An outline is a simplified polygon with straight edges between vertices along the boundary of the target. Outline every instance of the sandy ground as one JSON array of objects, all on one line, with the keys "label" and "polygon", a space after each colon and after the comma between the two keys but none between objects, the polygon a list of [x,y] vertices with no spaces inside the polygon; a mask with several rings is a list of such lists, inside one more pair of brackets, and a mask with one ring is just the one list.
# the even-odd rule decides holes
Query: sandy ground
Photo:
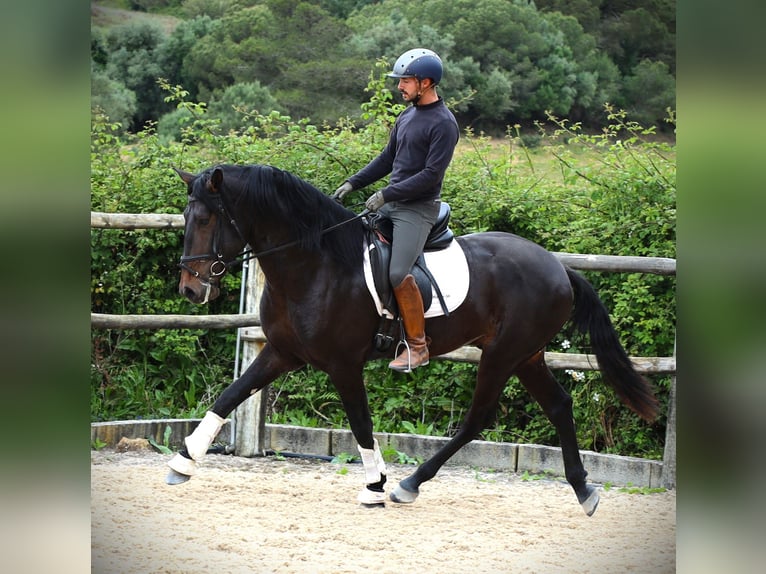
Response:
[{"label": "sandy ground", "polygon": [[[436,573],[668,573],[675,572],[676,493],[631,494],[614,489],[601,492],[601,502],[594,516],[586,517],[568,484],[555,480],[523,480],[517,474],[448,466],[422,487],[418,500],[412,506],[389,503],[383,508],[363,508],[355,500],[364,479],[361,464],[342,465],[318,461],[207,455],[197,475],[181,486],[164,485],[168,455],[151,452],[117,452],[105,449],[91,454],[91,542],[92,572],[100,574],[201,573],[355,573],[400,574],[405,572]],[[389,465],[389,488],[413,471],[413,466]]]}]

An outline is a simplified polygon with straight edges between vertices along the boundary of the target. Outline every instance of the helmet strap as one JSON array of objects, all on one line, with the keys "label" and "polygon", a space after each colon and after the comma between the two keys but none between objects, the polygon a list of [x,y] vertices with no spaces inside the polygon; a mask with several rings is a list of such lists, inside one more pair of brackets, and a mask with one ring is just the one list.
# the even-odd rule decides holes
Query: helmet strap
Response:
[{"label": "helmet strap", "polygon": [[422,80],[418,80],[418,91],[416,97],[412,100],[413,105],[417,105],[420,101],[421,97],[425,91],[432,90],[436,87],[432,80],[432,84],[425,89],[426,90],[421,90],[420,87],[422,84]]}]

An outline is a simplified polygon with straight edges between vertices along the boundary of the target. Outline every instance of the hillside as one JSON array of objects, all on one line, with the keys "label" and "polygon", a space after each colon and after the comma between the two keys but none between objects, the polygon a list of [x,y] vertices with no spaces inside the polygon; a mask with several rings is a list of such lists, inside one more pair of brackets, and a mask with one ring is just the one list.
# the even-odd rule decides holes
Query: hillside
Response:
[{"label": "hillside", "polygon": [[172,16],[134,11],[93,3],[91,3],[91,27],[103,27],[107,28],[132,22],[148,21],[161,25],[166,32],[170,33],[181,20]]}]

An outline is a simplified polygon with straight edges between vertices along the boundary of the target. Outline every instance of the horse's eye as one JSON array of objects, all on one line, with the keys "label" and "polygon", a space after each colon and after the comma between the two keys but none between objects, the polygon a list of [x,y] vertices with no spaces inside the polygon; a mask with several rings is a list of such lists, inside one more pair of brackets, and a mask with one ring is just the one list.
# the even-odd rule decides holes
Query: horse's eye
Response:
[{"label": "horse's eye", "polygon": [[210,218],[202,218],[198,219],[198,224],[202,226],[207,226],[209,223],[210,222]]}]

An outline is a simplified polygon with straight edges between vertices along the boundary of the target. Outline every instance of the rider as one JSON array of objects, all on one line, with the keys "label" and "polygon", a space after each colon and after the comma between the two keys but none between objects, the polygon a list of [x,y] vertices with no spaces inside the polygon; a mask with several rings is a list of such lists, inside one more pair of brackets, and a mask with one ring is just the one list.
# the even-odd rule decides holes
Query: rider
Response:
[{"label": "rider", "polygon": [[407,51],[398,58],[389,77],[398,78],[398,88],[404,101],[413,103],[399,115],[392,130],[388,144],[381,153],[366,166],[343,183],[332,196],[340,201],[349,191],[362,188],[390,174],[389,183],[366,200],[366,208],[373,212],[380,210],[393,221],[392,253],[390,262],[389,275],[406,333],[406,349],[388,365],[393,370],[405,372],[429,363],[428,341],[425,336],[425,323],[423,302],[411,270],[439,213],[442,182],[459,138],[459,128],[454,116],[435,90],[443,74],[442,61],[436,53],[428,49],[418,48]]}]

